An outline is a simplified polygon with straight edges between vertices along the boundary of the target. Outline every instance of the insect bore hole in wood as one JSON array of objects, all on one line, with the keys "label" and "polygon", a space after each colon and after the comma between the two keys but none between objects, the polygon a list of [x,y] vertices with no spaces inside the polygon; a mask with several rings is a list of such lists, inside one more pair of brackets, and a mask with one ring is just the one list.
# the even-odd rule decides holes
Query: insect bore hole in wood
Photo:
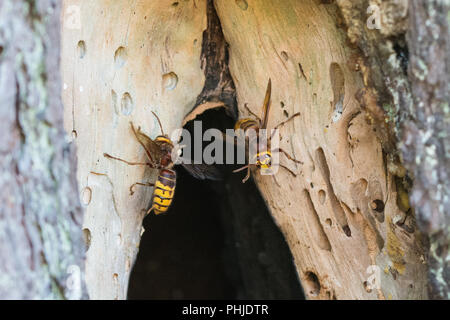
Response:
[{"label": "insect bore hole in wood", "polygon": [[82,59],[85,57],[86,53],[86,45],[85,41],[81,40],[80,40],[77,45],[77,49],[79,58]]},{"label": "insect bore hole in wood", "polygon": [[318,296],[321,290],[321,287],[320,282],[317,276],[314,272],[313,272],[308,271],[305,275],[304,283],[306,288],[305,288],[311,296]]},{"label": "insect bore hole in wood", "polygon": [[121,46],[116,51],[114,57],[115,66],[118,70],[119,69],[126,63],[127,57],[127,52],[125,48]]},{"label": "insect bore hole in wood", "polygon": [[[222,181],[197,180],[181,167],[177,166],[177,187],[173,203],[166,215],[157,216],[151,215],[144,220],[144,227],[147,231],[143,235],[138,256],[131,275],[128,295],[130,299],[266,299],[304,299],[303,292],[294,265],[292,256],[283,235],[275,224],[255,184],[251,179],[244,184],[240,175],[231,173],[238,165],[218,165],[217,167],[224,175]],[[215,128],[222,130],[233,127],[234,121],[228,117],[223,109],[219,108],[205,111],[194,120],[202,122],[202,129]],[[190,120],[184,128],[192,132],[194,123]]]}]

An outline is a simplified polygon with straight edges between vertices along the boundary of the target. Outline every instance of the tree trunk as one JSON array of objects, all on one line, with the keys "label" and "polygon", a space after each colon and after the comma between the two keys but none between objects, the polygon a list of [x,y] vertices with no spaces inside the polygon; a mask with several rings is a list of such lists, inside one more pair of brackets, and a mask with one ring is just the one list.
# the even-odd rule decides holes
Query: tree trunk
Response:
[{"label": "tree trunk", "polygon": [[[268,77],[272,79],[272,110],[269,129],[299,111],[301,116],[281,129],[281,147],[305,163],[297,166],[282,156],[280,160],[299,175],[295,178],[282,168],[275,177],[255,175],[255,179],[273,214],[290,245],[305,292],[309,298],[329,299],[412,298],[418,299],[427,297],[423,246],[417,229],[400,228],[397,224],[405,215],[397,203],[397,188],[393,174],[388,170],[382,144],[374,133],[379,124],[356,98],[366,88],[364,78],[357,68],[359,51],[348,46],[345,31],[336,26],[340,18],[338,8],[333,4],[321,4],[316,1],[257,1],[243,5],[230,5],[226,0],[214,2],[230,49],[230,69],[236,85],[240,112],[247,116],[244,106],[247,102],[253,112],[258,114]],[[373,275],[381,282],[377,289],[372,286]],[[386,145],[393,144],[388,139]],[[382,109],[376,105],[371,108]]]},{"label": "tree trunk", "polygon": [[[448,110],[449,98],[448,84],[449,80],[449,34],[448,19],[449,5],[443,2],[414,0],[408,1],[385,1],[381,4],[377,1],[362,1],[356,6],[345,0],[338,2],[348,27],[348,34],[351,41],[358,46],[365,58],[364,74],[367,81],[373,89],[372,93],[387,114],[391,127],[378,132],[385,149],[390,151],[390,158],[401,158],[409,171],[399,170],[397,165],[389,167],[397,177],[397,181],[403,180],[399,187],[410,194],[412,209],[406,200],[401,200],[406,215],[402,220],[402,227],[412,222],[417,214],[419,228],[429,239],[428,261],[429,265],[430,298],[449,299],[449,284],[448,246],[450,239],[448,228],[450,207],[448,179],[449,161],[448,153],[449,137],[449,128],[448,124],[450,117]],[[370,30],[361,23],[366,15],[367,8],[375,3],[379,5],[380,28]],[[393,145],[386,142],[399,140],[399,151],[392,150]],[[414,180],[414,186],[404,180],[409,174]],[[373,107],[365,105],[375,114]]]},{"label": "tree trunk", "polygon": [[[83,228],[88,240],[86,268],[87,289],[91,298],[126,299],[130,271],[135,260],[143,230],[142,223],[153,189],[140,187],[131,197],[128,189],[134,182],[154,181],[155,172],[109,160],[102,156],[104,152],[132,161],[145,161],[144,152],[130,132],[130,120],[152,138],[159,134],[159,127],[151,111],[157,112],[165,132],[169,133],[208,109],[224,107],[230,116],[236,116],[236,100],[241,118],[249,115],[246,106],[259,115],[268,78],[272,79],[272,97],[269,129],[299,111],[301,116],[281,127],[281,147],[304,163],[300,166],[281,155],[281,162],[297,174],[296,178],[283,168],[274,176],[265,176],[253,171],[253,176],[266,203],[289,244],[306,296],[311,299],[427,299],[427,235],[431,236],[431,278],[434,289],[432,296],[446,297],[446,281],[437,283],[447,269],[448,220],[445,214],[448,203],[446,180],[448,165],[445,149],[448,96],[445,79],[447,71],[420,73],[440,66],[431,62],[441,59],[443,65],[448,66],[448,41],[432,47],[423,33],[440,27],[438,37],[449,35],[445,10],[432,2],[427,7],[410,0],[410,22],[407,1],[348,1],[242,0],[124,1],[100,0],[93,2],[66,0],[64,4],[62,49],[65,127],[75,140],[78,152],[78,181],[86,211]],[[370,23],[369,5],[378,5],[380,25]],[[419,213],[421,230],[415,226],[415,211]],[[423,136],[432,137],[437,141],[421,144]],[[428,122],[431,111],[437,113],[435,122]],[[434,55],[426,56],[424,49],[430,46]],[[411,55],[411,63],[408,69],[408,48]],[[433,21],[427,28],[422,20]],[[408,197],[412,189],[412,204]]]},{"label": "tree trunk", "polygon": [[161,120],[165,132],[170,133],[181,125],[183,118],[193,107],[204,86],[205,77],[201,68],[202,34],[206,27],[206,7],[204,1],[177,2],[167,1],[122,1],[104,0],[85,2],[66,0],[64,4],[64,31],[62,56],[66,129],[75,135],[78,154],[78,179],[86,210],[83,227],[90,240],[86,264],[86,279],[89,296],[94,299],[126,299],[129,276],[137,254],[142,233],[142,221],[148,208],[153,189],[141,187],[131,197],[129,187],[136,182],[154,181],[156,171],[137,166],[129,166],[103,157],[104,152],[132,161],[146,161],[144,151],[135,139],[130,128],[131,121],[152,138],[161,133],[152,111],[156,112]]},{"label": "tree trunk", "polygon": [[0,118],[2,122],[0,145],[2,178],[0,182],[1,195],[0,226],[0,299],[75,299],[86,298],[83,276],[84,268],[84,247],[81,230],[83,214],[77,195],[75,149],[68,142],[63,126],[63,109],[60,92],[61,84],[59,73],[60,13],[60,2],[47,0],[29,1],[3,0],[0,4]]},{"label": "tree trunk", "polygon": [[450,155],[450,92],[449,88],[450,78],[450,36],[448,15],[450,8],[449,2],[411,0],[409,6],[410,18],[408,34],[408,41],[411,58],[408,72],[414,103],[410,105],[411,118],[403,124],[402,147],[405,162],[415,177],[411,201],[417,212],[421,229],[429,236],[430,242],[429,259],[430,297],[436,299],[450,299],[450,254],[449,250],[450,236],[450,185],[449,181]]}]

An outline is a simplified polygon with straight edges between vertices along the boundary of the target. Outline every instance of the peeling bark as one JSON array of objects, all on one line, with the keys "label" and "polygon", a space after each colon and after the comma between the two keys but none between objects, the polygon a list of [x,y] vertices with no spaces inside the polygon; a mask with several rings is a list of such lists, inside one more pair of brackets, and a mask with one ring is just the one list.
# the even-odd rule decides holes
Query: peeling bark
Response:
[{"label": "peeling bark", "polygon": [[[127,122],[134,121],[153,137],[160,132],[150,111],[158,112],[167,133],[208,109],[224,107],[232,117],[236,117],[236,97],[241,116],[248,116],[246,106],[258,114],[268,77],[272,78],[273,88],[269,129],[298,111],[302,115],[282,128],[282,144],[294,156],[304,162],[303,166],[286,163],[298,176],[281,171],[273,178],[254,173],[255,181],[290,247],[306,295],[311,299],[427,299],[427,259],[424,234],[416,227],[414,207],[423,231],[430,235],[432,297],[445,297],[448,247],[448,187],[446,183],[448,166],[448,86],[448,40],[434,46],[433,37],[444,38],[448,31],[446,7],[441,8],[433,1],[420,6],[415,0],[315,1],[311,0],[211,1],[138,1],[125,4],[106,0],[81,5],[82,27],[78,30],[65,30],[63,50],[66,118],[66,130],[75,132],[79,155],[78,176],[88,211],[83,224],[91,239],[88,255],[88,288],[92,298],[125,299],[129,274],[139,247],[143,214],[153,191],[140,189],[133,198],[128,194],[129,186],[150,176],[145,170],[107,161],[101,155],[106,152],[132,160],[143,160],[143,155],[130,133]],[[382,23],[380,29],[369,29],[367,7],[379,5]],[[380,287],[373,289],[368,282],[372,266],[379,271]],[[103,16],[102,21],[92,20],[92,15]],[[66,8],[77,1],[65,0]],[[438,70],[437,60],[447,67]],[[411,190],[413,207],[408,203]],[[431,114],[436,122],[428,123]]]},{"label": "peeling bark", "polygon": [[[274,177],[260,175],[256,170],[253,176],[275,220],[284,234],[292,252],[301,282],[309,299],[426,299],[426,268],[422,238],[412,220],[410,229],[403,224],[406,214],[398,200],[400,192],[393,173],[386,169],[399,165],[397,159],[386,161],[388,155],[396,155],[395,131],[385,120],[383,101],[392,101],[391,93],[404,95],[406,91],[399,87],[406,84],[396,82],[390,87],[385,84],[385,78],[400,73],[406,82],[406,75],[395,66],[387,69],[380,61],[397,54],[389,42],[370,42],[366,33],[358,33],[352,41],[371,44],[365,61],[362,49],[348,43],[348,32],[342,22],[347,22],[355,32],[364,28],[365,15],[352,6],[355,1],[342,1],[326,4],[320,1],[277,1],[231,2],[218,0],[215,4],[230,51],[230,71],[235,82],[241,118],[249,116],[245,105],[258,115],[268,77],[272,79],[272,106],[268,129],[272,128],[298,111],[302,116],[281,128],[281,147],[305,163],[297,167],[283,155],[280,161],[296,173],[296,178],[281,168]],[[370,275],[375,271],[380,287],[370,287]],[[379,89],[375,91],[374,84],[379,83]]]},{"label": "peeling bark", "polygon": [[[407,59],[407,50],[404,38],[407,27],[407,1],[399,0],[382,1],[376,0],[353,1],[345,0],[336,0],[343,20],[341,26],[345,28],[350,42],[358,48],[359,52],[354,58],[356,69],[361,70],[366,88],[358,93],[358,100],[374,119],[375,132],[383,145],[383,149],[391,155],[389,161],[399,162],[395,158],[397,151],[396,142],[398,138],[396,133],[401,123],[407,119],[409,115],[405,107],[413,104],[405,68],[401,66],[403,59]],[[379,26],[371,25],[371,13],[378,19]],[[378,10],[368,14],[369,6],[373,6]]]},{"label": "peeling bark", "polygon": [[[367,88],[359,93],[359,100],[373,115],[379,129],[377,133],[387,154],[387,169],[396,176],[399,198],[406,213],[401,226],[404,227],[417,216],[419,226],[425,236],[429,238],[429,263],[430,297],[449,299],[449,284],[448,246],[450,242],[449,227],[449,215],[450,207],[448,179],[449,175],[449,88],[449,36],[448,17],[449,5],[443,2],[415,0],[405,1],[400,0],[382,1],[375,0],[356,2],[344,0],[337,0],[344,19],[350,41],[360,49],[362,57],[362,69]],[[366,10],[371,5],[375,5],[379,8],[380,28],[370,29],[368,25],[369,15]]]}]

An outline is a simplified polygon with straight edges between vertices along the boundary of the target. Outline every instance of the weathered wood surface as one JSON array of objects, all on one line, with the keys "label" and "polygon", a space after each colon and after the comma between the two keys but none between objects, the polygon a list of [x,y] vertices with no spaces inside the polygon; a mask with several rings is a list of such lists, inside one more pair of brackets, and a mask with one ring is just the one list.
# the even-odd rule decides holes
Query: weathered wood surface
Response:
[{"label": "weathered wood surface", "polygon": [[[134,195],[130,197],[129,186],[136,182],[155,179],[156,171],[137,166],[133,167],[104,158],[104,152],[132,161],[145,161],[144,151],[132,135],[129,122],[142,127],[143,132],[153,138],[160,133],[159,126],[150,111],[156,112],[161,119],[165,132],[170,133],[181,126],[183,118],[193,107],[204,86],[205,77],[201,65],[202,36],[206,26],[206,1],[119,1],[107,0],[83,2],[68,0],[64,2],[63,33],[63,69],[65,116],[65,129],[73,133],[78,150],[78,179],[82,198],[86,207],[86,214],[83,228],[89,239],[89,248],[87,252],[86,277],[89,295],[93,299],[126,299],[129,275],[137,253],[142,232],[142,223],[153,189],[149,188],[137,188]],[[72,28],[79,11],[79,28]]]},{"label": "weathered wood surface", "polygon": [[[344,19],[350,41],[359,47],[365,59],[361,63],[365,81],[371,87],[360,95],[363,101],[377,101],[387,114],[390,125],[378,125],[379,129],[377,133],[392,158],[400,157],[414,180],[414,185],[407,187],[415,214],[407,214],[406,220],[417,218],[418,226],[429,238],[429,264],[430,298],[449,298],[449,284],[448,245],[450,241],[448,228],[450,207],[448,179],[450,166],[448,161],[449,129],[449,92],[448,88],[449,76],[449,29],[448,20],[449,4],[438,1],[404,1],[400,0],[351,2],[346,0],[338,0]],[[395,174],[404,180],[405,170],[396,165],[387,167]],[[380,114],[373,103],[366,103],[366,107],[375,118]],[[367,12],[370,4],[372,9],[369,15]],[[395,141],[399,142],[395,151]]]},{"label": "weathered wood surface", "polygon": [[[376,137],[369,113],[358,103],[355,96],[365,85],[363,76],[357,72],[357,52],[348,47],[345,31],[337,28],[338,16],[334,5],[321,4],[317,1],[236,1],[232,3],[218,0],[215,4],[230,51],[230,68],[236,87],[240,113],[247,116],[244,106],[247,102],[253,112],[259,113],[268,77],[272,79],[272,108],[269,129],[297,111],[302,116],[281,129],[281,146],[305,163],[298,167],[282,156],[280,160],[299,174],[296,179],[281,169],[275,177],[255,175],[255,179],[275,218],[286,237],[293,253],[299,274],[308,297],[314,299],[373,299],[426,298],[426,268],[421,240],[417,230],[398,227],[396,223],[405,215],[397,205],[396,186],[391,173],[386,170],[381,143]],[[372,274],[377,274],[381,282],[379,290],[368,288]],[[371,209],[374,201],[377,209]]]},{"label": "weathered wood surface", "polygon": [[74,299],[87,298],[83,284],[84,250],[81,228],[83,213],[77,195],[75,150],[68,140],[63,127],[63,108],[61,98],[61,82],[59,69],[60,35],[59,31],[61,6],[59,1],[46,0],[30,1],[4,0],[0,2],[0,118],[2,123],[0,127],[0,190],[0,299]]},{"label": "weathered wood surface", "polygon": [[[426,249],[408,202],[408,179],[397,151],[397,140],[410,141],[400,134],[412,113],[413,99],[418,102],[436,99],[445,111],[445,81],[439,82],[444,89],[442,97],[432,97],[429,84],[414,80],[416,64],[411,68],[409,81],[405,67],[405,32],[410,28],[410,47],[427,46],[425,38],[420,38],[420,14],[408,23],[406,1],[385,1],[381,6],[384,24],[380,30],[369,30],[366,25],[368,1],[358,2],[342,0],[327,5],[330,1],[220,0],[214,1],[222,28],[206,20],[211,14],[205,1],[107,1],[84,2],[65,0],[63,15],[63,76],[66,131],[71,132],[78,148],[78,171],[79,191],[86,206],[84,230],[88,244],[86,271],[90,298],[124,299],[126,295],[129,274],[138,249],[143,218],[152,190],[139,189],[131,198],[128,187],[135,182],[155,178],[154,171],[110,161],[101,156],[105,152],[134,161],[145,160],[144,152],[131,134],[129,120],[140,126],[152,138],[160,132],[151,110],[161,117],[166,133],[181,126],[184,117],[197,105],[199,111],[224,105],[231,115],[236,93],[241,116],[246,116],[245,103],[254,113],[259,113],[268,77],[272,79],[272,106],[269,128],[297,112],[302,115],[281,129],[281,146],[305,164],[297,166],[283,156],[280,160],[300,175],[295,178],[281,169],[275,177],[255,175],[255,179],[274,217],[288,241],[306,294],[311,299],[391,299],[409,298],[427,298]],[[419,166],[408,166],[420,181],[415,190],[426,190],[430,180],[420,174],[428,162],[424,161]],[[427,150],[419,146],[402,150],[411,165],[414,155],[425,156]],[[438,212],[432,226],[445,219],[436,199],[428,202]],[[444,269],[446,252],[439,251],[436,260],[439,275]],[[214,34],[222,29],[228,46],[230,70],[233,82],[229,76],[227,46]],[[448,164],[439,162],[439,180],[442,187]],[[441,160],[445,138],[437,138]],[[438,243],[445,245],[446,231],[429,230],[445,236]],[[373,279],[381,281],[379,289],[369,287]],[[419,208],[423,203],[418,195],[412,203]],[[442,22],[442,15],[430,17]],[[417,83],[410,88],[408,81]]]}]

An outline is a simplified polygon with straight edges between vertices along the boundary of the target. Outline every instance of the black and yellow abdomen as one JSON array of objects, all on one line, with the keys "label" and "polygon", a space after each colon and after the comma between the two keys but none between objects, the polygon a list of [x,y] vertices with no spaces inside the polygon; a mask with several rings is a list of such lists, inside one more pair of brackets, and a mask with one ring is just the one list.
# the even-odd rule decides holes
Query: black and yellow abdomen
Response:
[{"label": "black and yellow abdomen", "polygon": [[176,184],[176,172],[172,170],[166,169],[162,169],[159,173],[158,179],[155,183],[154,188],[152,203],[152,208],[157,216],[158,215],[166,212],[169,208],[172,202],[174,196]]}]

